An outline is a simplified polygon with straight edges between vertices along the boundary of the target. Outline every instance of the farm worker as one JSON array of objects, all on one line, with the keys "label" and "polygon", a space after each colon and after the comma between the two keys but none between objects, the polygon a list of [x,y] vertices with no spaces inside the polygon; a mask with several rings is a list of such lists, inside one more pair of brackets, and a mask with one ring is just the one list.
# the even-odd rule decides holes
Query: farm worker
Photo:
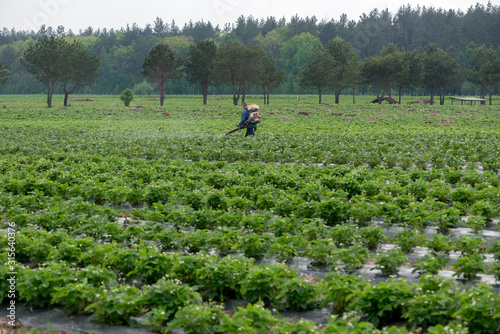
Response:
[{"label": "farm worker", "polygon": [[[246,122],[250,116],[250,112],[248,110],[248,106],[246,102],[243,102],[242,105],[243,110],[241,115],[241,119],[237,126],[238,127]],[[258,126],[254,123],[249,123],[246,128],[247,130],[245,136],[246,137],[250,135],[255,136],[254,130],[256,130]]]}]

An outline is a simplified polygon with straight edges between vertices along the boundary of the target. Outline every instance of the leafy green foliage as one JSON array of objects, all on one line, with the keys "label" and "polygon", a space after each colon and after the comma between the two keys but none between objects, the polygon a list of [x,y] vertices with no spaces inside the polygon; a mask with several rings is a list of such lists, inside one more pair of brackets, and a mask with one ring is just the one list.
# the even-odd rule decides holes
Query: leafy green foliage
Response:
[{"label": "leafy green foliage", "polygon": [[127,107],[129,106],[131,101],[135,98],[134,97],[133,93],[131,89],[125,89],[122,93],[120,97],[120,99],[125,103],[123,104]]},{"label": "leafy green foliage", "polygon": [[209,333],[225,333],[221,330],[221,326],[225,323],[230,321],[230,319],[223,311],[223,306],[215,304],[201,305],[194,304],[185,306],[175,314],[175,318],[171,321],[165,331],[166,332],[174,328],[181,327],[186,334]]},{"label": "leafy green foliage", "polygon": [[408,259],[400,249],[391,249],[384,253],[381,252],[376,254],[375,261],[376,266],[372,269],[378,269],[384,274],[388,275],[395,274],[399,271],[399,267],[404,264],[407,263]]},{"label": "leafy green foliage", "polygon": [[99,323],[107,325],[131,325],[135,322],[131,318],[140,315],[140,304],[136,302],[140,291],[133,286],[127,285],[118,285],[120,286],[113,287],[95,296],[96,302],[86,307],[84,311],[94,310],[94,315]]},{"label": "leafy green foliage", "polygon": [[377,328],[381,328],[389,324],[394,321],[398,321],[402,320],[404,307],[413,296],[412,290],[407,282],[403,280],[398,280],[390,279],[376,285],[372,285],[365,288],[357,298],[352,301],[351,307],[367,315],[367,320],[374,324]]},{"label": "leafy green foliage", "polygon": [[469,327],[470,333],[494,333],[499,331],[499,321],[500,317],[497,310],[500,309],[500,298],[498,294],[491,291],[491,288],[482,284],[479,284],[468,292],[464,292],[460,297],[460,308],[452,315],[455,317],[460,317],[461,322],[465,324]]}]

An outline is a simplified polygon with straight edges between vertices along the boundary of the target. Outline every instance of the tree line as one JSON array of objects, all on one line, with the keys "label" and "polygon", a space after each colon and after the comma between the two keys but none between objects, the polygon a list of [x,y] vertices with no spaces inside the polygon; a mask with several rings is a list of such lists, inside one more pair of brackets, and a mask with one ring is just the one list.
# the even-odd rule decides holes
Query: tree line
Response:
[{"label": "tree line", "polygon": [[[444,104],[444,94],[446,89],[455,85],[466,77],[480,89],[481,97],[488,91],[490,103],[494,86],[500,84],[500,60],[495,51],[484,46],[474,48],[468,60],[469,68],[464,70],[448,53],[442,50],[435,44],[428,44],[421,53],[401,51],[394,44],[389,44],[381,50],[380,54],[361,61],[349,41],[336,37],[324,47],[320,45],[307,55],[307,63],[299,69],[296,80],[300,86],[317,89],[320,104],[323,88],[334,90],[335,101],[338,105],[342,89],[351,86],[354,104],[356,85],[369,85],[375,90],[379,102],[387,93],[391,98],[393,87],[397,89],[401,104],[401,89],[422,86],[429,90],[432,105],[436,91],[439,95],[441,104]],[[240,97],[244,102],[248,87],[261,88],[265,104],[269,104],[270,91],[281,86],[286,71],[278,69],[272,55],[267,55],[262,47],[230,41],[217,45],[213,39],[206,39],[190,45],[185,57],[176,58],[174,50],[166,43],[156,43],[143,60],[141,74],[148,80],[156,84],[160,92],[160,105],[163,106],[168,82],[180,79],[183,73],[190,85],[201,87],[204,105],[207,103],[209,85],[231,87],[234,105],[238,105]],[[20,62],[36,79],[46,86],[48,107],[50,108],[55,85],[59,83],[64,92],[64,105],[67,105],[68,95],[74,92],[76,88],[90,86],[98,74],[100,58],[76,40],[70,43],[61,37],[45,36],[25,48]],[[0,68],[0,74],[5,75],[6,71]]]},{"label": "tree line", "polygon": [[[276,93],[289,94],[314,93],[317,89],[300,81],[303,71],[311,61],[310,55],[326,48],[337,37],[349,43],[360,64],[370,61],[373,65],[377,57],[388,58],[381,52],[390,45],[408,57],[413,53],[419,56],[430,43],[443,51],[459,64],[460,68],[470,70],[473,66],[470,59],[476,48],[491,49],[497,58],[500,53],[500,36],[497,32],[500,22],[500,6],[486,5],[471,6],[466,12],[422,7],[403,6],[393,15],[387,10],[374,10],[361,16],[358,21],[348,20],[346,15],[341,15],[339,20],[319,21],[314,17],[301,18],[296,15],[289,20],[271,17],[260,19],[240,16],[234,24],[214,27],[210,22],[189,22],[181,29],[174,22],[165,23],[158,16],[152,25],[140,29],[135,23],[119,30],[94,29],[90,27],[76,34],[60,26],[56,29],[42,26],[38,32],[18,32],[4,28],[0,33],[0,79],[3,71],[7,70],[9,80],[0,86],[0,93],[40,93],[46,91],[46,85],[34,80],[21,61],[25,49],[43,37],[59,37],[68,43],[79,42],[81,46],[100,58],[100,62],[94,84],[77,86],[74,90],[80,93],[119,94],[126,88],[132,88],[136,94],[161,93],[161,87],[151,80],[146,81],[143,71],[143,61],[157,43],[166,44],[174,51],[175,59],[184,59],[183,68],[189,66],[188,52],[193,52],[192,47],[207,39],[214,41],[216,49],[226,45],[240,46],[258,54],[260,68],[268,67],[272,71],[284,73],[280,85],[270,82],[267,88],[255,83],[256,73],[247,73],[249,80],[235,84],[213,77],[210,84],[194,83],[188,71],[184,70],[177,79],[167,80],[164,86],[168,94],[225,94],[268,93],[272,88]],[[465,75],[463,70],[460,79],[453,85],[447,84],[445,90],[449,93],[469,95],[483,94],[494,88],[485,83],[478,85],[473,77]],[[384,93],[380,80],[361,80],[364,72],[360,68],[355,72],[357,85],[336,85],[335,93]],[[422,84],[403,85],[397,88],[395,83],[389,87],[386,79],[385,92],[390,95],[393,88],[402,93],[430,94],[430,88]],[[54,92],[65,93],[62,85],[55,85]],[[327,84],[323,89],[331,89],[333,84]]]}]

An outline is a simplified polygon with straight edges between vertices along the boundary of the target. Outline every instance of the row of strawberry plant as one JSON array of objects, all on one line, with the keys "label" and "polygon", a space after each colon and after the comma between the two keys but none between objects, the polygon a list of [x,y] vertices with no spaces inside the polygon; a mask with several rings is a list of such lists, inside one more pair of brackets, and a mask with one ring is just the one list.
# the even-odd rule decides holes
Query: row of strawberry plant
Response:
[{"label": "row of strawberry plant", "polygon": [[[270,326],[278,326],[282,323],[263,307],[250,304],[245,308],[241,308],[230,318],[211,302],[212,298],[221,301],[227,298],[243,298],[250,303],[261,303],[279,309],[305,310],[317,307],[329,307],[334,314],[348,314],[352,311],[363,316],[363,321],[351,314],[351,326],[368,329],[372,332],[405,320],[409,329],[422,328],[431,331],[434,326],[458,328],[473,328],[475,333],[494,333],[500,331],[497,310],[500,306],[500,298],[491,288],[481,285],[462,291],[453,281],[430,275],[421,276],[418,284],[410,285],[405,280],[393,279],[376,284],[356,276],[332,273],[317,285],[303,280],[284,265],[252,266],[252,260],[228,257],[220,259],[208,256],[177,256],[170,254],[163,257],[165,273],[153,283],[137,287],[116,279],[112,272],[98,265],[80,269],[70,266],[66,262],[48,263],[43,267],[34,269],[19,267],[20,282],[18,288],[20,300],[34,306],[43,307],[61,304],[69,313],[78,314],[92,312],[99,322],[110,325],[134,324],[134,317],[145,315],[154,330],[162,331],[166,328],[181,326],[194,332],[196,328],[189,324],[189,316],[207,312],[218,320],[199,319],[197,325],[231,333],[241,331],[242,313],[252,312],[260,318],[245,323],[245,329],[251,331],[259,328],[270,330]],[[333,318],[322,330],[313,322],[297,322],[288,324],[289,328],[314,329],[319,333],[342,329],[346,324]],[[145,259],[152,257],[145,251],[142,255]],[[146,274],[145,267],[135,272]],[[403,326],[397,333],[407,333]],[[261,323],[263,314],[268,321]]]}]

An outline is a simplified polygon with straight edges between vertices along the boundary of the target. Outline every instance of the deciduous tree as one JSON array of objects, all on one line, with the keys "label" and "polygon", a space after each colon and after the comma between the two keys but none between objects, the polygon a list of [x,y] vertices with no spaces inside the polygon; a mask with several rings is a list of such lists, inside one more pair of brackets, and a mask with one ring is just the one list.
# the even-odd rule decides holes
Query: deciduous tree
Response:
[{"label": "deciduous tree", "polygon": [[269,99],[270,91],[279,87],[281,84],[285,75],[285,70],[278,70],[275,62],[272,56],[267,56],[263,58],[262,70],[259,77],[259,83],[263,89],[264,99],[264,104],[269,105]]},{"label": "deciduous tree", "polygon": [[181,67],[182,63],[182,59],[175,59],[175,53],[167,43],[157,43],[150,51],[144,60],[142,67],[142,75],[146,78],[157,83],[160,88],[160,105],[163,106],[165,97],[165,84],[170,80],[180,78],[182,72]]},{"label": "deciduous tree", "polygon": [[422,57],[424,68],[424,72],[423,85],[430,90],[431,103],[432,105],[434,101],[433,97],[436,89],[438,89],[440,93],[440,104],[444,104],[444,89],[453,85],[454,85],[460,81],[462,77],[462,73],[459,64],[446,52],[438,48],[436,44],[429,44],[424,49],[421,55]]},{"label": "deciduous tree", "polygon": [[246,85],[258,85],[259,73],[263,70],[261,65],[264,53],[261,47],[247,46],[237,42],[227,41],[221,45],[218,49],[214,66],[215,80],[217,85],[228,86],[232,86],[233,96],[233,104],[237,105],[241,95],[244,102]]},{"label": "deciduous tree", "polygon": [[64,74],[64,66],[61,65],[64,61],[65,53],[62,51],[66,49],[67,42],[61,37],[50,36],[52,37],[42,36],[33,44],[27,46],[23,52],[23,55],[20,61],[25,67],[27,71],[33,75],[36,79],[44,84],[47,88],[47,104],[50,109],[52,106],[52,97],[56,83],[59,82]]},{"label": "deciduous tree", "polygon": [[489,104],[491,105],[492,100],[491,98],[493,86],[500,83],[500,61],[495,51],[482,45],[482,46],[475,48],[469,60],[469,67],[467,73],[468,79],[479,87],[480,91],[480,97],[484,99],[485,97],[485,92],[488,91],[489,95]]},{"label": "deciduous tree", "polygon": [[334,73],[333,72],[334,60],[329,51],[324,49],[323,47],[317,47],[309,56],[307,65],[299,71],[298,82],[301,87],[311,87],[318,90],[319,104],[322,104],[322,89],[333,85],[332,81]]},{"label": "deciduous tree", "polygon": [[190,46],[187,56],[187,60],[185,65],[185,69],[187,76],[187,80],[191,85],[200,84],[203,97],[203,104],[207,105],[208,85],[212,82],[213,67],[213,63],[215,59],[217,51],[217,46],[213,39],[206,39]]},{"label": "deciduous tree", "polygon": [[399,104],[401,104],[401,96],[403,88],[412,88],[418,86],[422,84],[423,76],[423,65],[421,57],[418,56],[415,51],[410,52],[404,52],[404,67],[402,71],[395,77],[394,83],[398,90],[399,100]]},{"label": "deciduous tree", "polygon": [[341,91],[344,86],[349,86],[352,82],[353,77],[354,79],[353,71],[355,71],[358,58],[351,43],[339,37],[337,37],[329,42],[325,48],[329,52],[333,59],[334,63],[333,67],[332,88],[334,88],[335,99],[335,103],[338,104]]},{"label": "deciduous tree", "polygon": [[71,44],[67,43],[62,51],[64,54],[63,64],[62,65],[64,69],[61,79],[61,83],[63,87],[64,95],[64,106],[67,106],[68,96],[78,87],[83,87],[88,86],[95,80],[98,75],[98,71],[100,63],[100,59],[98,55],[94,54],[90,49],[82,45],[81,42],[74,40]]}]

